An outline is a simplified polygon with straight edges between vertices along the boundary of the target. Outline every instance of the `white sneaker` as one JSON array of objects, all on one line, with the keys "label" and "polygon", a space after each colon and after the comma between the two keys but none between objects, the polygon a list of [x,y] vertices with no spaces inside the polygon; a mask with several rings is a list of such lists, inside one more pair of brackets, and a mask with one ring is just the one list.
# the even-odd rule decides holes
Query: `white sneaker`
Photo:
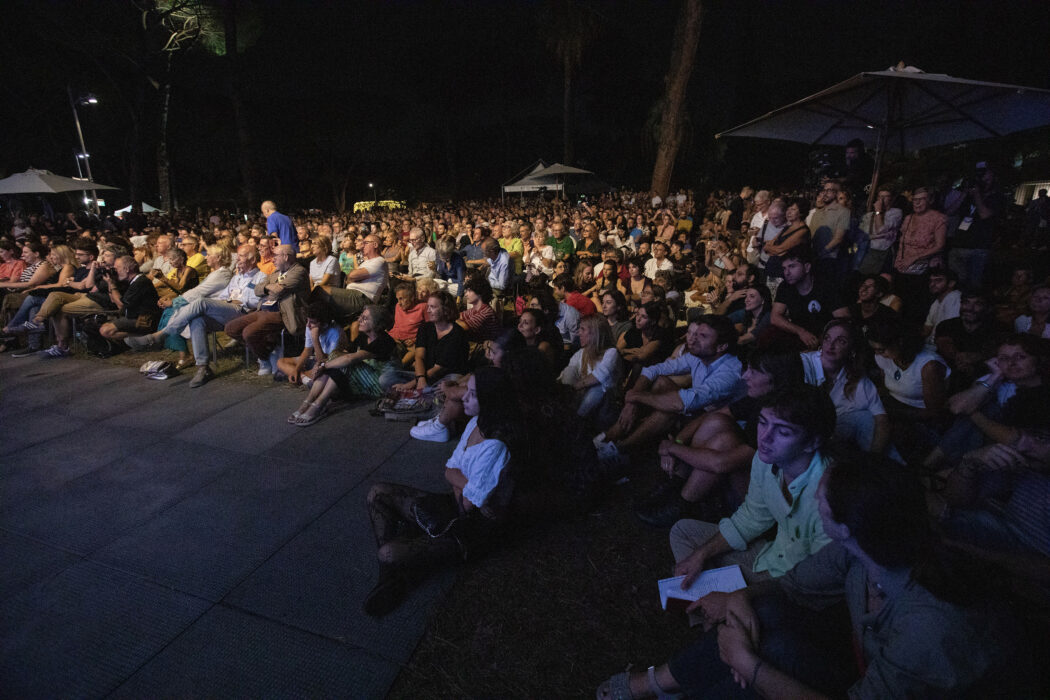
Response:
[{"label": "white sneaker", "polygon": [[441,423],[435,418],[432,422],[426,425],[417,425],[410,430],[411,436],[419,440],[437,442],[447,442],[449,439],[449,432],[447,427]]},{"label": "white sneaker", "polygon": [[258,372],[258,376],[268,376],[273,374],[273,370],[269,362],[265,360],[259,359],[258,362],[259,367]]},{"label": "white sneaker", "polygon": [[434,423],[439,419],[435,416],[434,418],[428,419],[423,420],[418,422],[415,427],[422,427],[429,426]]}]

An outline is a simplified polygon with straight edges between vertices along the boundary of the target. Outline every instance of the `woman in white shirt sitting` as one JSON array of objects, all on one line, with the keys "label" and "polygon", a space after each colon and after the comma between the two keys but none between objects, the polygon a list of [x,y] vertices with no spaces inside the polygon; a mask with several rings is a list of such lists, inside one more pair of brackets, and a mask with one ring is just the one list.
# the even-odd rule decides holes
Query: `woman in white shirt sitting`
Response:
[{"label": "woman in white shirt sitting", "polygon": [[471,417],[443,472],[452,493],[433,493],[409,486],[390,483],[376,483],[368,493],[368,510],[378,549],[379,569],[378,581],[364,602],[364,611],[371,616],[383,616],[397,608],[412,589],[441,566],[474,558],[497,545],[503,533],[513,482],[510,476],[511,452],[520,442],[517,437],[521,419],[519,405],[511,382],[505,371],[494,367],[480,367],[470,378],[462,400],[465,413]]},{"label": "woman in white shirt sitting", "polygon": [[801,353],[806,382],[826,389],[836,408],[837,415],[835,438],[855,444],[863,450],[880,453],[886,448],[889,436],[889,421],[875,385],[865,374],[863,358],[861,354],[863,337],[859,329],[848,319],[834,319],[825,326],[820,350]]},{"label": "woman in white shirt sitting", "polygon": [[320,286],[337,285],[339,281],[339,269],[338,258],[332,255],[329,239],[322,237],[317,237],[311,243],[311,249],[313,256],[309,266],[309,276],[311,289]]},{"label": "woman in white shirt sitting", "polygon": [[920,331],[902,320],[896,320],[871,327],[867,338],[882,376],[883,402],[890,420],[892,441],[907,464],[920,465],[938,441],[948,424],[946,380],[950,372],[946,362],[937,353],[926,349]]}]

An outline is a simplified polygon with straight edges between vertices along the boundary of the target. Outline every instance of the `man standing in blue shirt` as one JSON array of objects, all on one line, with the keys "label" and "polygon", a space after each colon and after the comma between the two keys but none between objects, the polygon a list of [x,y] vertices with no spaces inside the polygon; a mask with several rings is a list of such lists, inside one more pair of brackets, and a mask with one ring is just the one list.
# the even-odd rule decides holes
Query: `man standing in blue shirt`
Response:
[{"label": "man standing in blue shirt", "polygon": [[277,211],[276,205],[273,201],[267,200],[262,203],[261,208],[262,213],[267,219],[267,234],[278,234],[281,244],[291,246],[295,254],[299,253],[296,231],[291,219]]}]

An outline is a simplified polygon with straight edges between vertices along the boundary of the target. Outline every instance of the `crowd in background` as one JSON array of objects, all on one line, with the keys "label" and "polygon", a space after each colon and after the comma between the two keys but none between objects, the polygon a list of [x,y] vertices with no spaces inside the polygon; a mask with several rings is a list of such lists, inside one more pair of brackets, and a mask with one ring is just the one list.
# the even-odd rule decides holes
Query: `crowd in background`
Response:
[{"label": "crowd in background", "polygon": [[[261,216],[129,214],[122,220],[26,216],[8,221],[0,245],[0,289],[5,353],[59,360],[72,354],[75,326],[89,349],[106,355],[131,349],[171,349],[174,371],[194,367],[193,389],[214,379],[208,333],[250,351],[253,371],[304,387],[304,398],[287,420],[305,428],[326,417],[338,400],[429,397],[438,408],[409,430],[417,440],[460,440],[445,470],[452,494],[428,494],[405,485],[377,484],[368,497],[382,570],[365,610],[384,615],[433,567],[496,547],[528,494],[556,494],[578,512],[593,506],[611,482],[644,471],[660,474],[635,511],[648,526],[669,527],[676,572],[690,580],[713,564],[740,563],[750,593],[701,599],[689,613],[714,631],[664,666],[611,678],[599,691],[605,697],[640,697],[678,690],[698,694],[740,683],[767,696],[809,688],[872,697],[956,692],[993,685],[1024,650],[998,608],[960,598],[935,570],[929,547],[982,558],[1023,589],[1045,596],[1050,538],[1050,395],[1046,390],[1050,302],[1046,257],[1050,203],[1044,189],[1025,209],[1012,206],[990,165],[981,163],[954,188],[865,189],[849,165],[864,153],[850,146],[841,178],[825,178],[816,191],[777,192],[753,187],[705,195],[621,191],[567,200],[552,196],[433,204],[341,214],[308,211],[287,216],[272,202],[262,203]],[[812,622],[819,596],[845,596],[857,655],[806,654],[805,624],[768,615],[758,595],[790,596],[792,612]],[[1000,637],[973,632],[995,618]],[[791,627],[790,639],[766,631]]]}]

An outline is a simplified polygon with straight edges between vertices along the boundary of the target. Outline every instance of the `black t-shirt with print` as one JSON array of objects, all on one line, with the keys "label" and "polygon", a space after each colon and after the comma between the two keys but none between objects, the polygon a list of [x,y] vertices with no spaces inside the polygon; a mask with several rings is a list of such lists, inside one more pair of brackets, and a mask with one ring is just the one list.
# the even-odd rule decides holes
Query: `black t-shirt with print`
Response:
[{"label": "black t-shirt with print", "polygon": [[788,319],[794,324],[800,326],[815,335],[820,336],[824,327],[833,317],[833,311],[843,307],[838,290],[832,285],[815,278],[812,288],[808,294],[802,296],[795,286],[784,284],[778,285],[775,302],[786,305]]}]

